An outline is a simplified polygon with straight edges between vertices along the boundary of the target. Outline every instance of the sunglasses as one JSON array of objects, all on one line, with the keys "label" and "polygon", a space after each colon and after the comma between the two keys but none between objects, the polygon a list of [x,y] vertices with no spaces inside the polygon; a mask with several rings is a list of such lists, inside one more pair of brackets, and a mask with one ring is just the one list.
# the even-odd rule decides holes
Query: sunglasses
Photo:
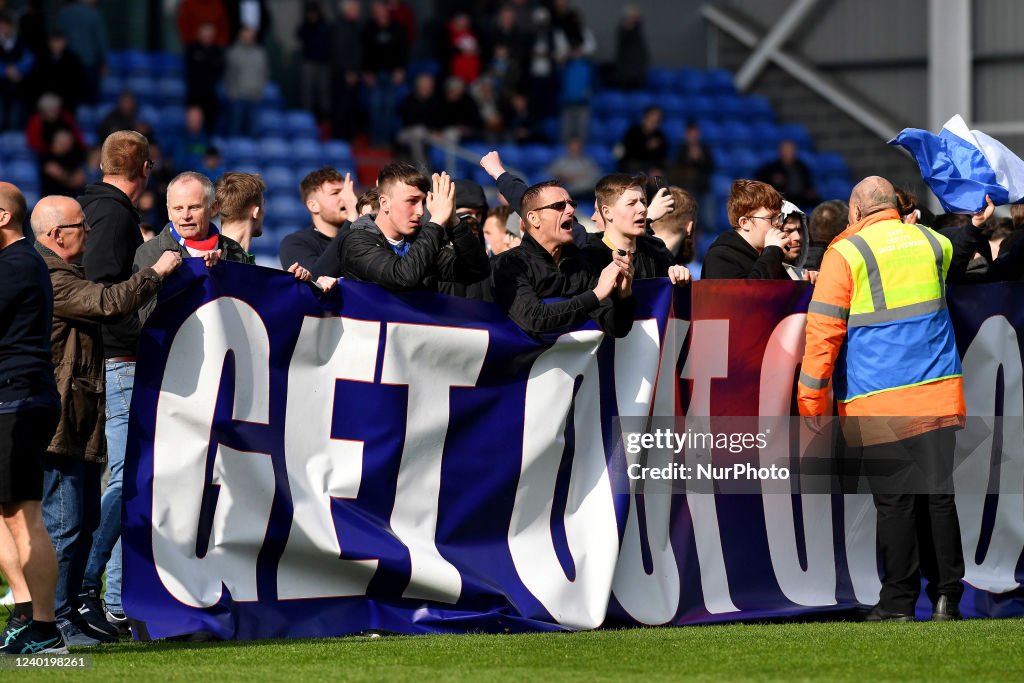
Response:
[{"label": "sunglasses", "polygon": [[60,229],[83,229],[87,231],[91,229],[88,221],[84,220],[78,223],[70,224],[62,224],[54,226],[55,228]]},{"label": "sunglasses", "polygon": [[567,205],[573,207],[571,208],[576,209],[578,205],[576,201],[571,199],[569,200],[563,200],[544,206],[534,209],[535,211],[539,211],[547,209],[553,209],[559,212],[564,211]]}]

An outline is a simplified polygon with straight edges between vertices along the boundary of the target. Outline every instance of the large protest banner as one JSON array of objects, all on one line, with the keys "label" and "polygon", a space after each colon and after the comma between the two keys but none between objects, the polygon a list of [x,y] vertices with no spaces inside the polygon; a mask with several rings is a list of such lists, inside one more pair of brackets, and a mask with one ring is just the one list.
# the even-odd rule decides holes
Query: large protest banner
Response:
[{"label": "large protest banner", "polygon": [[[591,326],[534,340],[523,333],[494,305],[425,294],[391,295],[369,284],[341,282],[340,291],[321,298],[286,273],[226,263],[208,272],[191,261],[168,283],[140,344],[125,475],[125,608],[156,638],[204,630],[222,638],[325,636],[377,629],[406,633],[586,629],[612,623],[681,624],[844,609],[875,602],[879,586],[874,545],[874,511],[869,495],[783,494],[765,484],[760,496],[683,492],[651,483],[635,495],[616,425],[618,417],[789,415],[803,344],[803,323],[811,288],[797,282],[703,282],[674,292],[665,281],[637,282],[637,322],[628,338],[613,341]],[[969,617],[1024,613],[1018,566],[1024,544],[1024,405],[1018,329],[1024,329],[1020,285],[991,285],[951,291],[950,304],[965,365],[965,390],[972,415],[1006,415],[1000,430],[969,428],[958,435],[957,488],[969,583],[962,607]],[[673,454],[651,451],[647,465]]]}]

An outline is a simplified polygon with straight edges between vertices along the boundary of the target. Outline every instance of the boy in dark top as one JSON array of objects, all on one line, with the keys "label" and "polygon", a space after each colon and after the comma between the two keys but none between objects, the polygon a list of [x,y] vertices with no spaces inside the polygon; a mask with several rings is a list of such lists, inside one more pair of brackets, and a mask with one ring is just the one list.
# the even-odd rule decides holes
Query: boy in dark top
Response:
[{"label": "boy in dark top", "polygon": [[782,197],[775,189],[763,182],[747,180],[736,180],[732,186],[727,206],[730,223],[734,229],[719,235],[709,248],[703,263],[702,279],[767,279],[784,280],[789,279],[783,267],[787,237],[780,229],[783,224]]}]

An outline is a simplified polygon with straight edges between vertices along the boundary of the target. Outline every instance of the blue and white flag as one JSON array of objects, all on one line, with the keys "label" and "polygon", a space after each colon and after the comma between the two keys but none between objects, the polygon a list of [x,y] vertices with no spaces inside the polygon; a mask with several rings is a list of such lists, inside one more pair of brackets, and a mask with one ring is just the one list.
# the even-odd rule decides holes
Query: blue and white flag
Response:
[{"label": "blue and white flag", "polygon": [[888,143],[906,148],[916,159],[924,179],[947,212],[956,213],[974,213],[985,208],[985,195],[989,196],[996,206],[1024,201],[1024,162],[1000,142],[982,132],[970,129],[959,114],[946,122],[938,135],[925,130],[910,128],[905,129]]}]

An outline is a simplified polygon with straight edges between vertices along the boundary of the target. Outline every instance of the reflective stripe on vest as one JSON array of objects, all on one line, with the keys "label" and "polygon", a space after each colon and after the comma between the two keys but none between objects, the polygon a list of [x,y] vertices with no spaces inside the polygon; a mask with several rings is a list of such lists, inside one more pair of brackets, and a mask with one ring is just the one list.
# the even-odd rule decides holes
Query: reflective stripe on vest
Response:
[{"label": "reflective stripe on vest", "polygon": [[853,281],[847,340],[837,361],[833,384],[836,397],[843,403],[872,394],[957,376],[962,373],[946,305],[944,280],[952,257],[952,246],[948,239],[922,226],[908,225],[894,219],[876,223],[833,245],[849,266]]}]

